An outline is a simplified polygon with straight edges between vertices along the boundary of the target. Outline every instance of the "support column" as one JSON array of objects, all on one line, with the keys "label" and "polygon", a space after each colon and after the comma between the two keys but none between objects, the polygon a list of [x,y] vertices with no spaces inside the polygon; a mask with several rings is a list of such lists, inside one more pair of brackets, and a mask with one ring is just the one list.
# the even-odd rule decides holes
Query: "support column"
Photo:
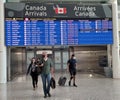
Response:
[{"label": "support column", "polygon": [[5,37],[4,32],[4,4],[1,0],[0,2],[0,83],[6,83],[7,81],[7,61],[6,57],[7,59],[6,55],[6,51],[5,42],[4,43],[5,39],[4,35]]},{"label": "support column", "polygon": [[111,45],[107,45],[107,55],[108,63],[108,67],[110,67],[111,69],[112,65],[112,58],[111,49]]},{"label": "support column", "polygon": [[10,81],[11,79],[11,59],[10,61],[11,57],[11,48],[9,46],[7,49],[7,81]]},{"label": "support column", "polygon": [[113,40],[112,51],[112,64],[113,74],[113,78],[120,78],[120,62],[119,47],[119,39],[118,24],[118,7],[117,0],[111,0],[112,8],[112,14],[113,18],[112,16],[113,24],[113,38],[114,42]]}]

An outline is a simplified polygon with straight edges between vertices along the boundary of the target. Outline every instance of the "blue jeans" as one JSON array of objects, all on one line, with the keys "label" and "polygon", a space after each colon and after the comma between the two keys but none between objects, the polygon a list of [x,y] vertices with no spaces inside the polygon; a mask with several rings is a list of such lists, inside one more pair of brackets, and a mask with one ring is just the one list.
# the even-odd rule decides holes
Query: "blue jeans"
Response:
[{"label": "blue jeans", "polygon": [[43,89],[45,97],[49,92],[50,94],[50,84],[51,74],[50,73],[48,74],[41,74],[42,81],[43,85]]}]

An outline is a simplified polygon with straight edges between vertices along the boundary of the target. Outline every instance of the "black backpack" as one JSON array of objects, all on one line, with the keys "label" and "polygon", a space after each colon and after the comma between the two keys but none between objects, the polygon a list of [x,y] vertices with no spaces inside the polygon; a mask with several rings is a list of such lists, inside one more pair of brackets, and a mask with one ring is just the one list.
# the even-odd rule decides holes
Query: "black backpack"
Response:
[{"label": "black backpack", "polygon": [[67,78],[64,76],[60,76],[59,80],[58,81],[59,86],[65,86],[65,85]]},{"label": "black backpack", "polygon": [[56,87],[56,83],[54,78],[52,77],[50,81],[50,85],[52,89],[55,89]]}]

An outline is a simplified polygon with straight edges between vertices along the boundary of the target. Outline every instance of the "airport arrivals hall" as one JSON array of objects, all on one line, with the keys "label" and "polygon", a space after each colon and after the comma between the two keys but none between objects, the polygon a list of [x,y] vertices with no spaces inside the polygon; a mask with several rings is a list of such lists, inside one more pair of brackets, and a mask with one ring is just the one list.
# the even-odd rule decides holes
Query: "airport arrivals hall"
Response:
[{"label": "airport arrivals hall", "polygon": [[[0,100],[120,100],[120,40],[120,5],[120,0],[0,0]],[[35,66],[42,66],[42,72],[37,75],[37,79],[29,73],[29,67],[33,67],[32,61],[34,62],[35,59]],[[64,84],[62,86],[60,83],[60,78],[65,78]],[[52,87],[51,79],[54,78],[54,83],[55,87]],[[70,63],[73,68],[70,71]],[[49,68],[44,67],[47,66],[49,66]],[[49,76],[46,75],[49,73]]]}]

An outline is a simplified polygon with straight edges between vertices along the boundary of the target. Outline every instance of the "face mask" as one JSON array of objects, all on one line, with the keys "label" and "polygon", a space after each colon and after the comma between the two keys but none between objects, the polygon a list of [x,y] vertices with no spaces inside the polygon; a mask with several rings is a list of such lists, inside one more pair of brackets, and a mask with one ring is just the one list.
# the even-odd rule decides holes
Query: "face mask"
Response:
[{"label": "face mask", "polygon": [[42,55],[43,59],[45,56],[46,55]]},{"label": "face mask", "polygon": [[76,57],[73,57],[73,59],[76,59]]}]

